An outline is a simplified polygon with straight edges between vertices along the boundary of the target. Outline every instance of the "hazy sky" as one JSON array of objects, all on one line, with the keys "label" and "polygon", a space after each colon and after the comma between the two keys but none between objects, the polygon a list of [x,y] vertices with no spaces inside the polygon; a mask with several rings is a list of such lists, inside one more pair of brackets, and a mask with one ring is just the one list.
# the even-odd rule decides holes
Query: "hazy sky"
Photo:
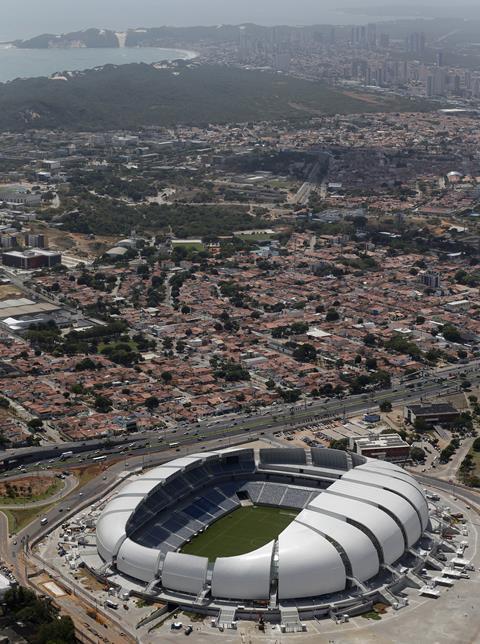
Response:
[{"label": "hazy sky", "polygon": [[[187,25],[252,22],[263,24],[311,24],[317,22],[349,22],[348,18],[338,10],[344,7],[357,7],[379,5],[385,7],[389,5],[444,5],[450,0],[259,0],[0,0],[0,39],[15,39],[50,32],[56,33],[81,29],[92,26],[120,29],[138,26]],[[461,4],[472,4],[473,0],[460,0]]]}]

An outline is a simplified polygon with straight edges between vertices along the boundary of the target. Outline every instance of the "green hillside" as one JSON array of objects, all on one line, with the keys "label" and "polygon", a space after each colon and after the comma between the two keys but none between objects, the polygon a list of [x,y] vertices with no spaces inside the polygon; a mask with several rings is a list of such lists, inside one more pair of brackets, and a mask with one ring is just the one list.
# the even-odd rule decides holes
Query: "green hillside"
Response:
[{"label": "green hillside", "polygon": [[68,80],[53,80],[41,78],[14,81],[0,86],[0,130],[22,131],[33,128],[60,128],[82,130],[107,130],[155,125],[173,126],[179,124],[204,125],[210,123],[238,122],[283,119],[304,119],[309,116],[322,114],[382,111],[415,111],[429,109],[429,104],[401,99],[347,94],[319,83],[306,81],[268,72],[252,71],[223,66],[198,66],[184,63],[174,67],[158,69],[147,64],[134,64],[116,67],[111,66],[72,75]]}]

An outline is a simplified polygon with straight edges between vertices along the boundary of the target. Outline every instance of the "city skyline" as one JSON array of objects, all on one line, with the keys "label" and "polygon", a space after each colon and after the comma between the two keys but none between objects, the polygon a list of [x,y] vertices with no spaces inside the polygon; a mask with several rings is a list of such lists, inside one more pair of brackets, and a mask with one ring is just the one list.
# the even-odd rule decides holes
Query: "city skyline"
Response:
[{"label": "city skyline", "polygon": [[[225,23],[234,24],[249,22],[270,25],[280,24],[299,25],[319,23],[326,24],[340,24],[361,23],[386,18],[385,10],[390,6],[398,12],[398,2],[394,0],[386,2],[355,0],[323,0],[319,3],[315,0],[284,1],[279,3],[274,0],[246,0],[242,3],[207,0],[200,3],[196,0],[161,0],[140,0],[136,3],[129,0],[109,0],[99,3],[95,0],[85,0],[81,4],[75,0],[46,0],[40,4],[35,0],[4,0],[0,40],[31,37],[40,33],[60,33],[94,27],[118,29],[122,30],[131,27],[152,27],[165,25],[180,26],[213,25]],[[421,4],[434,14],[443,7],[449,7],[451,3],[426,0]],[[379,6],[378,16],[373,13],[363,16],[359,11],[362,7],[369,8]],[[407,8],[417,9],[418,4],[411,1],[401,5]],[[465,7],[475,10],[475,4],[464,2]]]}]

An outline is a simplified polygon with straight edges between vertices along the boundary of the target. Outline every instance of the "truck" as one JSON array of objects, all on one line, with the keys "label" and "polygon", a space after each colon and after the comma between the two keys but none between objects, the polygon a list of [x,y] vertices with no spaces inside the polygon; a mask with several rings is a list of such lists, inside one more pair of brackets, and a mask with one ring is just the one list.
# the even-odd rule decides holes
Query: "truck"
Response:
[{"label": "truck", "polygon": [[118,603],[113,601],[109,599],[108,599],[104,601],[104,606],[115,610],[118,609]]}]

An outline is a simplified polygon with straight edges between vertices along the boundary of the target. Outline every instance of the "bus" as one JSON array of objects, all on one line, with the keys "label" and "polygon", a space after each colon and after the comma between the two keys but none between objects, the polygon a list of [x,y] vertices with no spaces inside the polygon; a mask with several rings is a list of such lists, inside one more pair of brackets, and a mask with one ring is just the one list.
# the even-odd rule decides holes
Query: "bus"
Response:
[{"label": "bus", "polygon": [[65,460],[70,457],[73,456],[73,451],[69,451],[62,453],[60,457],[61,460]]},{"label": "bus", "polygon": [[172,442],[168,444],[169,448],[175,448],[179,446],[180,445],[179,442]]},{"label": "bus", "polygon": [[92,459],[93,462],[97,462],[106,460],[107,456],[105,455],[101,456],[97,456]]}]

